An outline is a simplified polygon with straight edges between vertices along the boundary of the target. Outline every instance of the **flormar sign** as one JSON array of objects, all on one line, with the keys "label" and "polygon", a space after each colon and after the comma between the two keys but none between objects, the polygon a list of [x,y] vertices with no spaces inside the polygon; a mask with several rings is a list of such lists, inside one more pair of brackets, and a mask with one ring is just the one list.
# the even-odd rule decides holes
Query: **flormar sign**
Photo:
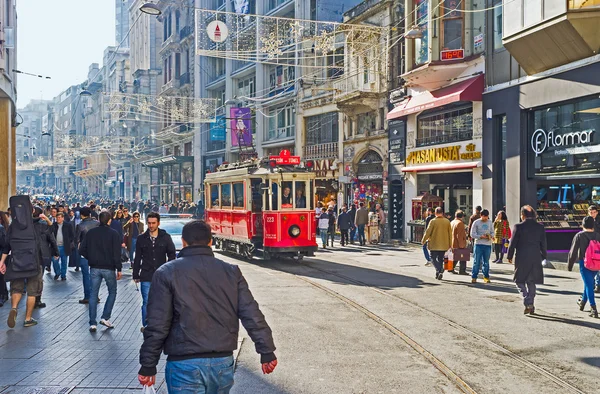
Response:
[{"label": "flormar sign", "polygon": [[592,140],[592,133],[596,130],[586,130],[561,134],[554,134],[554,131],[547,132],[542,129],[537,129],[533,134],[531,140],[531,146],[533,151],[537,157],[546,151],[549,147],[564,147],[583,144],[589,144]]}]

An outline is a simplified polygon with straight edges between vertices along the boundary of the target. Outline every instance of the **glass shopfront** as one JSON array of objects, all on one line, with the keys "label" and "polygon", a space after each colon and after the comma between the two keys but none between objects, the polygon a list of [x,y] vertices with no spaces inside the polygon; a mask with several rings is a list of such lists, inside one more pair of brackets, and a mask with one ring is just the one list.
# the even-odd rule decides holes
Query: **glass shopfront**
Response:
[{"label": "glass shopfront", "polygon": [[600,169],[600,98],[594,97],[552,105],[532,111],[528,136],[529,167],[528,176],[536,180],[537,186],[537,207],[540,222],[545,225],[549,252],[566,255],[570,247],[573,237],[580,229],[582,219],[586,216],[589,205],[600,203],[600,183],[598,176]]}]

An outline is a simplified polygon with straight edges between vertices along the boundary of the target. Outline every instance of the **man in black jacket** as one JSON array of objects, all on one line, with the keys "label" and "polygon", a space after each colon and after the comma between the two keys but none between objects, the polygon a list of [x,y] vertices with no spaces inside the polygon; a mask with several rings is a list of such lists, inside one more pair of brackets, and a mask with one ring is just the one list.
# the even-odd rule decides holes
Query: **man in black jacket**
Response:
[{"label": "man in black jacket", "polygon": [[90,332],[96,332],[97,328],[97,323],[96,318],[97,314],[98,294],[103,279],[105,280],[108,290],[108,295],[100,322],[100,324],[105,326],[110,329],[114,327],[110,321],[112,310],[116,300],[117,290],[117,281],[122,278],[122,264],[120,259],[121,249],[121,241],[117,232],[110,228],[111,216],[110,212],[101,212],[99,216],[100,225],[88,231],[80,248],[81,255],[88,260],[90,268],[91,292],[89,302]]},{"label": "man in black jacket", "polygon": [[[76,228],[75,239],[75,247],[80,248],[89,230],[98,226],[99,222],[91,217],[91,208],[86,206],[80,209],[80,215],[82,220]],[[81,304],[88,304],[91,291],[90,270],[87,258],[81,257],[79,262],[82,274],[83,287],[84,293],[84,298],[78,302]],[[79,256],[82,256],[81,252]]]},{"label": "man in black jacket", "polygon": [[210,226],[199,220],[193,220],[184,226],[182,232],[183,248],[177,259],[161,266],[153,276],[148,308],[148,323],[144,332],[144,340],[140,352],[140,369],[138,378],[141,384],[146,386],[155,384],[156,367],[163,351],[168,356],[166,368],[168,372],[167,384],[169,392],[174,392],[185,386],[189,392],[228,393],[233,383],[233,352],[237,347],[239,324],[240,319],[255,344],[256,350],[261,356],[263,373],[271,373],[277,364],[272,333],[250,291],[247,283],[238,266],[228,264],[215,258],[211,249],[212,239]]},{"label": "man in black jacket", "polygon": [[56,217],[56,221],[52,226],[52,231],[57,243],[59,254],[59,259],[53,259],[54,274],[55,273],[54,279],[58,280],[59,276],[64,281],[66,280],[66,276],[68,264],[68,257],[71,253],[75,236],[73,227],[70,222],[65,221],[65,215],[63,212],[59,212]]},{"label": "man in black jacket", "polygon": [[508,252],[508,261],[511,262],[516,251],[514,281],[523,297],[525,307],[524,314],[534,314],[535,310],[534,303],[534,299],[536,295],[536,284],[544,284],[544,279],[542,262],[547,256],[547,247],[546,234],[543,225],[537,222],[535,212],[531,206],[526,205],[521,208],[521,216],[522,222],[514,226]]},{"label": "man in black jacket", "polygon": [[176,258],[176,249],[171,237],[165,230],[159,229],[160,221],[160,214],[152,212],[147,215],[146,221],[148,228],[146,232],[140,235],[137,240],[133,270],[133,278],[136,283],[140,283],[140,289],[143,301],[142,308],[142,333],[146,325],[146,321],[148,297],[153,274],[163,264]]}]

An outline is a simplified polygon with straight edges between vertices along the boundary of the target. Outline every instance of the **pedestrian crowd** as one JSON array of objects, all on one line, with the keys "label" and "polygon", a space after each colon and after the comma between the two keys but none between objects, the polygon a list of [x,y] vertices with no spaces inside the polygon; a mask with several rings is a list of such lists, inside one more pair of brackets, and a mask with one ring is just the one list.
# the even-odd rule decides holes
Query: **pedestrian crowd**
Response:
[{"label": "pedestrian crowd", "polygon": [[[537,286],[544,283],[543,267],[547,264],[547,244],[544,226],[537,221],[537,213],[531,206],[526,205],[521,208],[521,222],[511,228],[504,210],[499,211],[493,221],[488,210],[478,206],[466,225],[464,212],[460,209],[455,212],[454,220],[449,221],[441,207],[430,207],[426,209],[425,230],[422,241],[425,265],[434,267],[436,280],[442,280],[445,271],[460,275],[468,275],[467,264],[472,255],[471,283],[476,284],[481,270],[484,284],[491,284],[490,271],[490,259],[493,251],[496,257],[491,263],[502,264],[505,256],[509,264],[514,264],[514,274],[513,279],[523,299],[525,314],[534,314]],[[574,237],[568,257],[568,270],[571,271],[577,262],[579,267],[585,290],[577,303],[582,312],[589,302],[591,317],[598,317],[594,293],[600,293],[600,219],[597,206],[591,205],[588,209],[588,216],[583,219],[582,230]],[[458,264],[459,272],[454,271]]]},{"label": "pedestrian crowd", "polygon": [[[172,236],[160,228],[161,214],[153,209],[142,213],[130,205],[111,203],[102,208],[94,202],[42,206],[43,201],[30,201],[28,196],[12,197],[9,212],[0,212],[0,307],[9,301],[11,306],[7,321],[8,328],[15,328],[20,300],[26,295],[26,309],[23,326],[30,327],[39,324],[32,316],[33,309],[47,306],[42,301],[44,272],[54,275],[54,281],[66,281],[68,266],[82,273],[83,297],[78,303],[88,305],[89,333],[96,333],[100,325],[112,330],[116,325],[110,320],[117,297],[118,284],[128,264],[141,295],[141,329],[144,339],[140,352],[139,382],[145,386],[154,386],[160,354],[167,354],[166,379],[169,392],[185,392],[228,393],[233,385],[233,352],[237,347],[240,321],[255,343],[264,374],[272,373],[277,364],[272,333],[239,268],[216,259],[212,251],[211,227],[201,220],[191,220],[182,228],[182,249],[177,256]],[[99,292],[103,282],[109,292],[98,320]],[[20,270],[22,264],[28,264],[29,271]]]}]

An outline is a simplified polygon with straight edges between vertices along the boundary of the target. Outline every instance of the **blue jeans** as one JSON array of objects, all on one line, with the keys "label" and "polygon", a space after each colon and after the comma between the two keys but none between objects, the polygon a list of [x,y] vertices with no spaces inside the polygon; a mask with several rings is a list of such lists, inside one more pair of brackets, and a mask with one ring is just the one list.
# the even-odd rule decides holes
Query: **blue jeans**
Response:
[{"label": "blue jeans", "polygon": [[91,289],[90,270],[88,260],[81,256],[80,259],[80,266],[82,274],[83,287],[84,293],[84,299],[89,300],[90,298]]},{"label": "blue jeans", "polygon": [[146,327],[147,323],[147,311],[148,297],[150,289],[151,282],[140,282],[140,289],[142,297],[142,301],[143,301],[141,309],[142,315],[142,326]]},{"label": "blue jeans", "polygon": [[110,319],[113,307],[116,300],[117,290],[117,285],[116,272],[113,270],[91,268],[90,273],[92,286],[89,301],[89,315],[90,319],[89,322],[90,326],[97,325],[97,313],[98,295],[103,278],[105,280],[108,291],[108,295],[101,318],[101,319],[108,320]]},{"label": "blue jeans", "polygon": [[598,272],[595,277],[595,282],[596,286],[600,286],[600,272]]},{"label": "blue jeans", "polygon": [[129,252],[130,260],[132,264],[134,260],[134,254],[136,249],[137,239],[138,238],[133,238],[131,242],[131,248]]},{"label": "blue jeans", "polygon": [[322,242],[323,247],[326,247],[327,245],[328,235],[327,233],[328,229],[319,229],[320,231],[320,235]]},{"label": "blue jeans", "polygon": [[358,239],[360,244],[366,244],[365,229],[365,225],[363,224],[359,224],[358,226],[357,224],[358,235]]},{"label": "blue jeans", "polygon": [[[59,259],[52,258],[53,263],[53,267],[55,275],[60,275],[62,278],[66,278],[66,276],[68,265],[68,256],[66,255],[64,246],[58,246],[59,254]],[[60,260],[60,265],[59,263]]]},{"label": "blue jeans", "polygon": [[168,391],[169,393],[192,394],[226,394],[230,392],[234,382],[234,361],[232,356],[218,358],[200,358],[177,361],[168,361],[166,365],[166,371],[165,375]]},{"label": "blue jeans", "polygon": [[432,259],[431,258],[428,248],[428,243],[425,243],[422,248],[423,250],[424,255],[427,262],[431,262]]},{"label": "blue jeans", "polygon": [[491,254],[491,245],[483,245],[475,244],[474,253],[474,259],[472,271],[472,278],[475,279],[478,277],[480,267],[482,266],[483,274],[484,278],[489,278],[489,261]]},{"label": "blue jeans", "polygon": [[582,259],[579,263],[580,271],[584,284],[584,290],[582,296],[582,303],[585,303],[589,301],[590,306],[596,306],[595,300],[594,287],[594,277],[598,274],[594,271],[589,270],[584,266],[584,262]]}]

